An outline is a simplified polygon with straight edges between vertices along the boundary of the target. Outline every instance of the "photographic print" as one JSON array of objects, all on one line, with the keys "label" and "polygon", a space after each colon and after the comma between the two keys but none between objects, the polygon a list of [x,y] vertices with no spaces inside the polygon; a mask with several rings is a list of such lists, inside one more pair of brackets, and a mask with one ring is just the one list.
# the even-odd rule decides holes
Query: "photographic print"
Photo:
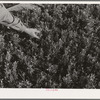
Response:
[{"label": "photographic print", "polygon": [[28,3],[26,4],[22,3],[0,3],[0,88],[33,88],[68,89],[100,89],[100,4],[40,4]]}]

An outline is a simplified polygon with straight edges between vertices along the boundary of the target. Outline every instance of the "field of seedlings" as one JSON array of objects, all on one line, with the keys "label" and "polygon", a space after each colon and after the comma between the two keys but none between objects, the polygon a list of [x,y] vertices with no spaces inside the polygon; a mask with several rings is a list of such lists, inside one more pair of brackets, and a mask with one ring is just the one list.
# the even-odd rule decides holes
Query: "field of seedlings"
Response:
[{"label": "field of seedlings", "polygon": [[[16,12],[12,12],[15,16],[19,17],[26,26],[33,28],[42,29],[41,34],[42,35],[40,39],[39,40],[31,37],[25,33],[22,33],[6,27],[2,25],[0,25],[0,88],[67,88],[93,88],[100,88],[100,5],[95,5],[79,4],[73,5],[75,4],[41,4],[41,5],[37,7],[40,7],[41,11],[31,10],[24,10]],[[16,4],[4,4],[7,8],[12,6]]]}]

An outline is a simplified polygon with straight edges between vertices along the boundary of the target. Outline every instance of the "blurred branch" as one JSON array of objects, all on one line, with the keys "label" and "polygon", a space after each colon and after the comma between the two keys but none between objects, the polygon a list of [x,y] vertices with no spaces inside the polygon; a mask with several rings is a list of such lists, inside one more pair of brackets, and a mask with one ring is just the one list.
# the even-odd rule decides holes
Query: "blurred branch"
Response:
[{"label": "blurred branch", "polygon": [[43,7],[42,5],[35,4],[37,5],[31,4],[20,4],[16,5],[7,9],[10,11],[15,11],[26,10],[24,9],[29,10],[27,9],[32,10],[40,10],[40,7],[44,8]]}]

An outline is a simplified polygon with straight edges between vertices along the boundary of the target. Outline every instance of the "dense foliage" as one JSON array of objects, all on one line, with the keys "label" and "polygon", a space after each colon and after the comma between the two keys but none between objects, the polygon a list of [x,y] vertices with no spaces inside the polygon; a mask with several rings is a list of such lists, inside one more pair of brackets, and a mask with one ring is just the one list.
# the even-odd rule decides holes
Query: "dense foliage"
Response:
[{"label": "dense foliage", "polygon": [[[0,87],[3,88],[100,88],[100,5],[85,5],[79,4],[81,5],[63,4],[59,4],[55,5],[51,4],[45,4],[43,9],[42,7],[41,9],[41,13],[40,11],[30,10],[25,11],[13,12],[13,14],[21,18],[22,22],[23,22],[29,27],[37,28],[42,30],[41,32],[42,36],[39,40],[32,38],[28,35],[25,33],[18,32],[14,30],[10,29],[8,29],[4,26],[0,25]],[[7,8],[8,7],[14,5],[12,4],[5,4]]]}]

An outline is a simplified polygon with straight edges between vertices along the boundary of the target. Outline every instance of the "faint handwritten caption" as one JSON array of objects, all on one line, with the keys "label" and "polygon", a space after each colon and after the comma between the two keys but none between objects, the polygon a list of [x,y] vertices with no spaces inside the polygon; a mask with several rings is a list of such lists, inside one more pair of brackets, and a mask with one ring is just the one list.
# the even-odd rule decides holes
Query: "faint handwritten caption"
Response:
[{"label": "faint handwritten caption", "polygon": [[46,91],[58,91],[58,89],[46,89]]}]

